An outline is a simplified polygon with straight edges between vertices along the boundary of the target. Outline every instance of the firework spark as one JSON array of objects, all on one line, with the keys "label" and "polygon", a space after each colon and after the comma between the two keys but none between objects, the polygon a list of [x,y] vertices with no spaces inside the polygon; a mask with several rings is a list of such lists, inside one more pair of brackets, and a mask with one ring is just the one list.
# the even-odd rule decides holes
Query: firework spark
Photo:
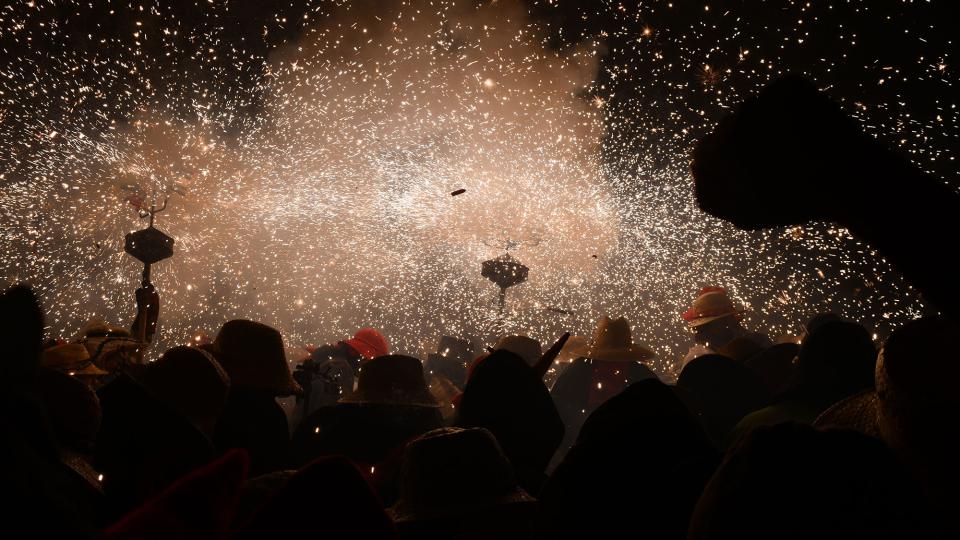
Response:
[{"label": "firework spark", "polygon": [[[292,347],[340,338],[362,325],[380,326],[399,350],[417,353],[443,333],[489,339],[493,330],[529,333],[548,342],[565,330],[586,335],[603,314],[630,318],[637,338],[660,352],[660,372],[671,374],[687,342],[679,315],[701,285],[722,284],[753,311],[749,322],[777,334],[796,334],[805,317],[825,308],[871,325],[880,335],[925,311],[920,300],[873,250],[826,223],[747,234],[698,212],[692,199],[687,162],[692,143],[730,107],[786,70],[803,70],[860,118],[867,130],[907,153],[927,170],[956,184],[952,145],[958,135],[948,34],[925,25],[896,43],[862,53],[871,34],[857,24],[892,28],[906,20],[938,21],[929,6],[896,6],[892,11],[915,10],[909,19],[864,4],[826,9],[792,3],[743,13],[646,1],[634,8],[601,1],[570,8],[558,2],[345,2],[297,1],[274,12],[233,13],[229,4],[197,3],[186,16],[161,2],[125,7],[28,3],[0,11],[0,44],[8,51],[0,67],[0,271],[4,285],[24,280],[36,286],[46,305],[50,335],[68,337],[92,317],[123,323],[132,317],[138,265],[121,251],[123,234],[140,227],[135,207],[170,196],[170,208],[157,224],[177,239],[177,254],[155,268],[154,280],[164,299],[158,349],[212,334],[227,318],[255,318],[279,327]],[[479,275],[479,264],[509,244],[531,270],[529,281],[512,292],[507,321],[497,320],[497,291]],[[916,105],[903,97],[909,84],[933,98]]]}]

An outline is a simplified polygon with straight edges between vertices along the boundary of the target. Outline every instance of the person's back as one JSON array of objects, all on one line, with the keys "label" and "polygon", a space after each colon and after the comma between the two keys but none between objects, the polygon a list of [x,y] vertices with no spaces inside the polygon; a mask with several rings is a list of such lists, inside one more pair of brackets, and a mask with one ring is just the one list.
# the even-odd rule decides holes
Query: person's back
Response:
[{"label": "person's back", "polygon": [[107,496],[109,516],[117,517],[161,491],[186,473],[212,460],[217,455],[210,440],[186,419],[154,398],[136,381],[126,374],[120,374],[116,379],[99,390],[98,395],[103,412],[103,420],[97,441],[94,465],[103,475],[103,487]]},{"label": "person's back", "polygon": [[677,386],[689,401],[707,435],[718,448],[724,448],[728,441],[730,432],[743,417],[768,404],[770,397],[765,386],[754,372],[742,364],[719,354],[708,354],[695,359],[684,366],[677,380]]},{"label": "person's back", "polygon": [[912,321],[894,332],[883,346],[876,366],[876,419],[881,436],[894,450],[920,485],[937,512],[940,519],[954,536],[960,535],[960,526],[956,519],[956,509],[960,502],[957,486],[960,481],[960,434],[956,424],[960,412],[960,394],[957,390],[957,382],[960,378],[960,363],[957,359],[955,344],[960,328],[956,321],[941,317],[931,317]]},{"label": "person's back", "polygon": [[748,415],[735,428],[735,438],[756,427],[790,421],[812,424],[815,419],[831,405],[848,396],[873,386],[873,374],[876,357],[876,351],[869,334],[860,324],[833,320],[815,328],[801,345],[798,355],[796,384],[788,390],[772,405]]},{"label": "person's back", "polygon": [[[557,459],[573,444],[583,424],[591,413],[599,406],[616,395],[630,384],[644,380],[658,378],[647,366],[637,362],[607,362],[600,364],[586,358],[576,358],[560,375],[550,391],[552,398],[564,424],[565,434],[557,455]],[[626,375],[621,378],[620,373]]]},{"label": "person's back", "polygon": [[144,371],[140,380],[151,395],[182,416],[208,437],[212,437],[213,433],[227,400],[230,385],[229,378],[218,362],[206,351],[193,347],[180,346],[168,350],[158,359],[150,363]]},{"label": "person's back", "polygon": [[758,376],[771,395],[775,398],[788,389],[793,382],[796,370],[794,360],[799,350],[799,344],[787,342],[789,343],[780,343],[767,348],[745,361],[745,365]]},{"label": "person's back", "polygon": [[564,436],[563,422],[541,378],[524,359],[506,350],[497,350],[484,360],[474,371],[466,386],[457,411],[457,425],[463,427],[483,427],[492,432],[514,467],[520,486],[532,494],[537,494],[546,478],[545,471]]},{"label": "person's back", "polygon": [[538,538],[613,538],[630,536],[656,538],[683,538],[691,510],[718,460],[718,455],[698,423],[669,387],[654,379],[636,383],[598,408],[586,421],[575,444],[555,470],[540,494],[540,509],[537,522]]},{"label": "person's back", "polygon": [[83,513],[70,497],[69,479],[58,456],[57,440],[36,393],[36,385],[44,327],[44,317],[36,297],[28,287],[18,286],[2,292],[0,296],[0,379],[0,462],[5,463],[4,486],[7,496],[0,508],[0,520],[4,532],[9,535],[28,534],[40,538],[97,538],[92,516]]},{"label": "person's back", "polygon": [[251,456],[251,474],[256,475],[281,469],[285,466],[289,456],[289,431],[286,414],[272,395],[254,390],[232,387],[214,433],[214,440],[218,449],[222,451],[233,448],[244,448]]},{"label": "person's back", "polygon": [[36,392],[52,428],[58,446],[61,463],[68,479],[64,492],[83,513],[102,523],[104,515],[105,501],[98,472],[92,466],[97,434],[100,428],[102,413],[96,394],[83,382],[76,378],[52,369],[46,368],[40,370],[36,382]]},{"label": "person's back", "polygon": [[219,450],[224,451],[233,448],[243,448],[250,454],[251,474],[255,476],[283,468],[289,457],[289,429],[286,414],[276,401],[276,397],[300,393],[301,389],[292,376],[286,358],[282,337],[276,329],[258,322],[246,320],[232,320],[224,324],[209,350],[224,369],[231,380],[228,398],[215,429],[214,440]]},{"label": "person's back", "polygon": [[787,423],[752,431],[728,453],[723,463],[705,487],[690,522],[688,540],[765,539],[916,539],[931,538],[927,510],[920,503],[919,490],[911,482],[888,448],[880,441],[852,431],[837,430],[822,432],[800,424]]}]

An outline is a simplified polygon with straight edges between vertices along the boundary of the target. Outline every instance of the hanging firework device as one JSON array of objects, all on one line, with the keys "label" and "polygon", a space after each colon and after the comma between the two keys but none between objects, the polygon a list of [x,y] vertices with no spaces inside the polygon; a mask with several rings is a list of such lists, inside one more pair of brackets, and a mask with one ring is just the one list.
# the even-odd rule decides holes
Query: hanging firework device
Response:
[{"label": "hanging firework device", "polygon": [[509,253],[505,253],[501,256],[482,262],[481,275],[485,277],[500,287],[499,300],[499,307],[501,314],[505,307],[506,292],[507,288],[520,284],[526,281],[530,269],[512,257]]},{"label": "hanging firework device", "polygon": [[156,331],[160,307],[159,296],[151,282],[151,265],[172,256],[174,239],[153,226],[156,214],[165,210],[167,203],[165,199],[163,205],[159,208],[152,204],[149,210],[140,209],[140,218],[149,217],[149,224],[147,228],[127,234],[125,238],[125,251],[144,264],[141,285],[136,292],[137,314],[132,327],[132,333],[134,337],[143,343],[150,343]]}]

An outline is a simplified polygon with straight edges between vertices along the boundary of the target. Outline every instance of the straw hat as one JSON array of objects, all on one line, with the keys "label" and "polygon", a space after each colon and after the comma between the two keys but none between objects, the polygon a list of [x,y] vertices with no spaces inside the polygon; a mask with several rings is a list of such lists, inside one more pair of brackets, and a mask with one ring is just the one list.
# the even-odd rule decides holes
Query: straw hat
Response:
[{"label": "straw hat", "polygon": [[568,363],[582,356],[582,353],[585,353],[589,347],[589,343],[584,337],[577,335],[571,335],[561,350],[554,363]]},{"label": "straw hat", "polygon": [[364,363],[360,370],[357,383],[357,390],[340,399],[339,403],[370,405],[389,405],[434,408],[439,408],[440,405],[431,393],[424,379],[422,364],[418,359],[403,355],[389,355],[375,358]]},{"label": "straw hat", "polygon": [[77,341],[86,347],[92,362],[99,368],[111,373],[116,371],[132,363],[138,363],[142,361],[142,354],[145,344],[132,337],[127,329],[101,322],[94,321],[81,328],[80,337]]},{"label": "straw hat", "polygon": [[633,343],[630,326],[627,320],[623,317],[613,320],[605,316],[599,322],[590,346],[584,349],[569,351],[575,357],[585,357],[598,361],[639,361],[651,359],[657,355],[652,350],[644,346]]},{"label": "straw hat", "polygon": [[47,348],[42,352],[41,361],[42,366],[75,376],[100,376],[109,373],[94,365],[87,349],[83,344],[75,343],[68,343]]},{"label": "straw hat", "polygon": [[725,289],[721,287],[704,287],[689,309],[681,315],[691,329],[724,317],[742,314],[745,310],[737,308],[729,298]]},{"label": "straw hat", "polygon": [[880,432],[878,419],[879,403],[876,391],[869,389],[850,396],[834,404],[821,414],[812,424],[816,427],[839,427],[851,429],[875,437],[880,437]]}]

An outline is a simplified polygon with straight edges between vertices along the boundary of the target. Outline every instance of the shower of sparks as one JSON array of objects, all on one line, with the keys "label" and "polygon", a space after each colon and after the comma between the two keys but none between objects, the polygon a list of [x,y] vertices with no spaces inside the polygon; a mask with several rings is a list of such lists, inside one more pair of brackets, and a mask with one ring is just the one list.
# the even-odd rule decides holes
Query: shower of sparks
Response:
[{"label": "shower of sparks", "polygon": [[[464,1],[292,1],[288,6],[202,2],[177,7],[162,1],[73,3],[38,0],[0,7],[0,284],[31,282],[43,298],[51,337],[71,337],[90,319],[129,324],[140,268],[121,248],[124,233],[143,227],[136,208],[171,197],[156,225],[177,239],[174,257],[155,266],[153,279],[163,298],[158,350],[214,334],[225,319],[259,319],[281,329],[290,348],[343,338],[364,324],[380,327],[397,350],[423,354],[445,333],[490,342],[498,331],[527,333],[548,343],[565,330],[588,336],[601,315],[628,317],[636,339],[659,352],[656,368],[670,377],[689,342],[679,316],[703,285],[723,285],[751,311],[746,324],[776,335],[797,334],[808,316],[827,309],[862,322],[879,336],[926,311],[921,300],[874,250],[827,223],[745,234],[698,211],[693,203],[688,158],[692,145],[731,107],[783,72],[803,72],[859,118],[867,130],[951,185],[958,186],[955,154],[958,131],[949,18],[927,2],[731,2],[729,7],[664,2]],[[508,246],[531,269],[529,282],[509,290],[506,320],[498,320],[497,289],[480,276],[480,263]]]}]

